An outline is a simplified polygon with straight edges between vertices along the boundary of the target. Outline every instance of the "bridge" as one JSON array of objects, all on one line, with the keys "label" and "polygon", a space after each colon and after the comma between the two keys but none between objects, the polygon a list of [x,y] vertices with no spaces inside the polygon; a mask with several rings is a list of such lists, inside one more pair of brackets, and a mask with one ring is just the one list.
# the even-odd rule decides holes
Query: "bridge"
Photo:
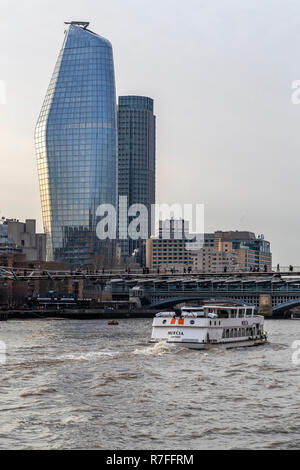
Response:
[{"label": "bridge", "polygon": [[[219,302],[229,302],[233,304],[254,306],[252,303],[246,302],[241,298],[238,301],[237,298],[231,297],[226,298],[221,296],[217,296],[213,297],[206,295],[200,295],[198,296],[172,297],[166,300],[159,301],[143,307],[146,310],[159,310],[172,309],[176,306],[189,302],[199,304],[207,303],[216,301]],[[272,315],[273,318],[282,318],[290,316],[290,309],[300,306],[300,296],[298,300],[292,300],[288,302],[280,303],[272,307],[265,312],[260,311],[260,306],[256,304],[256,311],[267,316]],[[276,298],[271,298],[269,302],[273,304],[276,302]]]},{"label": "bridge", "polygon": [[[60,287],[67,286],[67,292],[74,293],[80,298],[87,298],[92,292],[96,296],[102,294],[113,300],[130,300],[140,308],[154,309],[167,308],[188,301],[200,303],[206,300],[224,300],[243,303],[256,306],[268,305],[275,315],[281,315],[289,309],[300,304],[300,268],[295,268],[291,272],[288,267],[284,272],[240,272],[204,273],[200,272],[190,273],[159,273],[153,271],[146,274],[141,270],[93,270],[59,271],[0,266],[0,288],[5,285],[28,285],[26,295],[29,296],[39,292],[52,289],[60,291]],[[14,298],[13,287],[9,295]]]},{"label": "bridge", "polygon": [[[204,297],[204,296],[195,296],[176,297],[172,297],[168,299],[159,301],[152,304],[146,307],[147,309],[164,310],[168,308],[173,308],[177,305],[182,303],[198,301],[201,301],[201,303],[207,301],[214,301],[208,296]],[[219,297],[221,298],[217,298],[218,302],[229,302],[235,304],[240,305],[241,302],[236,300],[232,298],[225,298]]]},{"label": "bridge", "polygon": [[286,311],[300,304],[300,275],[291,275],[270,274],[262,276],[250,275],[202,277],[188,277],[160,279],[137,279],[133,280],[113,279],[107,282],[106,289],[111,291],[112,295],[116,296],[129,292],[130,299],[140,306],[150,309],[170,308],[179,303],[190,302],[201,303],[208,300],[237,302],[255,306],[260,309],[269,307],[270,313],[272,309],[274,315],[282,315]]},{"label": "bridge", "polygon": [[0,266],[0,280],[18,280],[22,281],[43,280],[84,279],[97,280],[122,279],[163,279],[178,278],[189,279],[224,278],[224,279],[233,277],[240,278],[251,277],[262,278],[267,278],[271,276],[288,276],[292,277],[296,276],[300,277],[300,266],[295,266],[291,272],[290,267],[281,267],[279,272],[275,267],[270,272],[259,271],[261,272],[241,271],[223,271],[210,273],[199,271],[194,271],[190,273],[185,273],[177,271],[167,270],[162,270],[159,272],[156,270],[148,270],[148,273],[143,272],[143,268],[133,269],[107,269],[91,270],[87,269],[67,270],[51,270],[43,268],[18,267]]}]

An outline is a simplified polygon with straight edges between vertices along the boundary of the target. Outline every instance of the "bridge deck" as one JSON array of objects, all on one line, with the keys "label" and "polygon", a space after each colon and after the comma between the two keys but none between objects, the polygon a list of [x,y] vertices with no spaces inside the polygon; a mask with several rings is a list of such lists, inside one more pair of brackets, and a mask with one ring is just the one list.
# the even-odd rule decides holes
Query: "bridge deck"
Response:
[{"label": "bridge deck", "polygon": [[186,280],[209,279],[228,279],[233,277],[237,279],[246,278],[252,279],[257,278],[263,279],[272,277],[273,278],[291,277],[300,278],[300,266],[297,270],[291,271],[256,272],[236,271],[232,272],[206,273],[202,272],[182,273],[177,272],[173,273],[158,273],[155,271],[145,274],[140,270],[133,270],[129,272],[122,270],[92,271],[85,270],[75,271],[55,271],[42,269],[16,268],[4,266],[0,266],[0,280],[16,280],[21,281],[49,279],[53,280],[76,279],[80,279],[101,280],[105,281],[110,280],[128,280],[132,279],[149,280],[167,280],[182,279]]}]

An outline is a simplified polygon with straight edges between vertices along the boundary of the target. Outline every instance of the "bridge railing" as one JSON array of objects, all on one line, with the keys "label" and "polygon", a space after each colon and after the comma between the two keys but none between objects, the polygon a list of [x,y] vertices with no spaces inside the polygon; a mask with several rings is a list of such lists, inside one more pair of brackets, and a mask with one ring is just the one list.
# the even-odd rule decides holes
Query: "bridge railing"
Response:
[{"label": "bridge railing", "polygon": [[295,266],[292,265],[288,266],[282,266],[276,267],[278,266],[272,267],[272,270],[275,274],[276,272],[281,273],[290,273],[294,272],[299,273],[300,271],[300,266]]},{"label": "bridge railing", "polygon": [[185,271],[176,269],[162,269],[164,270],[151,269],[146,272],[144,268],[126,269],[127,268],[120,269],[116,268],[112,269],[94,269],[60,270],[50,270],[46,268],[12,267],[4,266],[0,266],[0,278],[10,278],[16,280],[20,277],[25,278],[50,278],[54,277],[57,279],[82,277],[85,278],[103,277],[132,276],[160,276],[165,277],[178,276],[186,278],[191,275],[205,275],[209,276],[220,275],[220,276],[253,275],[259,274],[259,275],[286,274],[293,275],[294,273],[300,275],[300,266],[285,266],[273,267],[271,271],[266,271],[263,269],[259,271],[243,270],[226,271],[220,269],[212,271],[198,270],[194,270],[189,271],[186,269]]}]

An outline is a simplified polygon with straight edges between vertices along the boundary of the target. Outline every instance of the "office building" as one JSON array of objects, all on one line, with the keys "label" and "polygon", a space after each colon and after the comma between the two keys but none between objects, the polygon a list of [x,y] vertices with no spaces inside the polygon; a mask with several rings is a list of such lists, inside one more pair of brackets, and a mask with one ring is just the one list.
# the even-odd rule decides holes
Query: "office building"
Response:
[{"label": "office building", "polygon": [[91,263],[99,265],[111,264],[113,257],[113,243],[109,240],[98,240],[96,233],[96,227],[99,219],[96,215],[97,207],[102,204],[111,204],[116,206],[117,174],[117,129],[115,83],[112,46],[109,41],[89,30],[86,22],[72,22],[67,24],[64,40],[36,126],[35,139],[44,228],[47,238],[47,260],[69,262],[73,267]]},{"label": "office building", "polygon": [[204,235],[204,243],[202,249],[194,251],[194,260],[193,265],[195,270],[202,272],[215,273],[213,272],[236,271],[266,271],[270,272],[272,268],[272,255],[270,249],[270,242],[264,240],[263,234],[256,237],[253,232],[245,231],[216,231],[216,232]]},{"label": "office building", "polygon": [[[153,99],[142,96],[120,96],[118,103],[118,196],[127,196],[127,202],[128,208],[134,204],[143,204],[147,209],[148,213],[146,223],[148,228],[147,233],[148,238],[151,234],[151,225],[153,221],[151,218],[151,204],[155,204],[155,129],[156,131],[155,117],[153,113]],[[135,253],[135,260],[140,262],[143,266],[145,263],[145,239],[132,240],[128,237],[125,239],[120,239],[121,257],[126,260]],[[119,214],[124,223],[128,226],[133,217],[127,217],[127,212]]]},{"label": "office building", "polygon": [[173,269],[181,271],[191,269],[196,272],[213,273],[245,271],[249,272],[254,271],[264,271],[271,272],[272,268],[272,255],[270,249],[270,242],[266,241],[263,235],[256,237],[253,232],[243,231],[217,231],[213,233],[206,233],[201,236],[198,235],[196,243],[190,244],[186,239],[190,237],[188,222],[181,220],[159,221],[159,236],[156,238],[153,237],[147,240],[146,249],[147,267],[154,269]]},{"label": "office building", "polygon": [[193,267],[193,251],[187,249],[189,244],[187,240],[189,227],[188,221],[171,219],[172,220],[163,220],[159,221],[159,233],[158,237],[149,238],[146,243],[146,264],[149,269],[164,269],[169,270],[171,269],[183,271],[184,269],[188,270]]}]

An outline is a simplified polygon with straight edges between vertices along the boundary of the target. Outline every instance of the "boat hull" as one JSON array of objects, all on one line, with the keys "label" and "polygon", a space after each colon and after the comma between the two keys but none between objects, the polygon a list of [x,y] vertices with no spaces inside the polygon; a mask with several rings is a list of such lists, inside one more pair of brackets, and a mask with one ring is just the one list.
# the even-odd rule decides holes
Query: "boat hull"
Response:
[{"label": "boat hull", "polygon": [[[166,341],[165,340],[166,344],[174,344],[179,345],[186,348],[196,350],[208,350],[218,348],[225,349],[229,349],[245,347],[259,346],[268,342],[266,338],[259,338],[257,339],[251,339],[239,341],[222,342],[214,343],[204,343],[192,342],[174,341],[170,340]],[[149,342],[153,343],[157,343],[163,340],[153,340],[153,339]]]}]

